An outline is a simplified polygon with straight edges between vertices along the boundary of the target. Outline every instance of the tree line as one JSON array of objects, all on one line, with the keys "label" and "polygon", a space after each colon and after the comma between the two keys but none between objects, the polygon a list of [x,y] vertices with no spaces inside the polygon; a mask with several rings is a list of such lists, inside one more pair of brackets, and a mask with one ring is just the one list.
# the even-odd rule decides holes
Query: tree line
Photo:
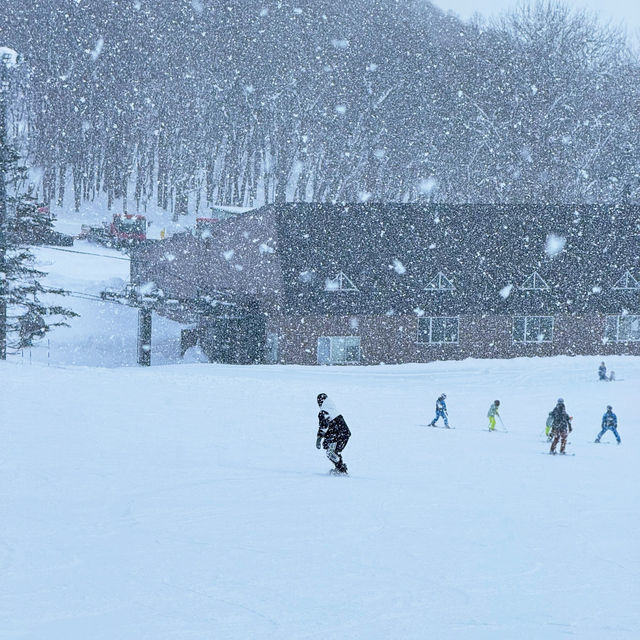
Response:
[{"label": "tree line", "polygon": [[465,23],[422,0],[98,0],[22,0],[0,14],[0,42],[20,52],[25,70],[19,96],[10,112],[10,130],[24,138],[30,164],[41,168],[40,199],[59,204],[71,200],[78,210],[83,202],[106,196],[108,205],[143,214],[150,205],[181,214],[220,205],[253,206],[264,202],[303,201],[423,201],[461,203],[576,203],[637,201],[640,195],[640,66],[621,33],[556,1],[533,2],[490,23]]}]

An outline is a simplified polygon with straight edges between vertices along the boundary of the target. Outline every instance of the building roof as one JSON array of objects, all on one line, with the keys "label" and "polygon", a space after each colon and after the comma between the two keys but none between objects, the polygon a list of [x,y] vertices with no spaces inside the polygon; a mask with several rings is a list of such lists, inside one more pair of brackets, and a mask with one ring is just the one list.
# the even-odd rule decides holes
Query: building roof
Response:
[{"label": "building roof", "polygon": [[[550,314],[592,311],[616,312],[640,309],[640,288],[635,286],[640,280],[640,207],[371,204],[361,204],[290,204],[273,206],[278,237],[278,248],[288,313],[371,314],[417,313],[448,315],[467,313]],[[350,287],[337,286],[346,279]],[[616,283],[630,285],[625,290]]]},{"label": "building roof", "polygon": [[206,242],[187,235],[158,243],[140,252],[134,261],[137,279],[154,279],[174,295],[222,289],[254,297],[265,308],[297,315],[416,314],[420,315],[499,314],[551,315],[597,311],[607,313],[640,312],[640,207],[585,206],[384,204],[318,204],[296,203],[272,205],[220,223],[220,231]]}]

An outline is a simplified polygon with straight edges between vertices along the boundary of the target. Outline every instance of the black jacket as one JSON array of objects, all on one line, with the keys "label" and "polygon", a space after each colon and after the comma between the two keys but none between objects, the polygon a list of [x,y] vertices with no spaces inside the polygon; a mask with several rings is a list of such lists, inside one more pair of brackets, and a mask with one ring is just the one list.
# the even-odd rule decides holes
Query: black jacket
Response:
[{"label": "black jacket", "polygon": [[321,408],[318,416],[319,426],[317,436],[319,438],[324,438],[324,447],[326,448],[328,442],[348,439],[352,435],[341,413],[332,419],[329,413]]}]

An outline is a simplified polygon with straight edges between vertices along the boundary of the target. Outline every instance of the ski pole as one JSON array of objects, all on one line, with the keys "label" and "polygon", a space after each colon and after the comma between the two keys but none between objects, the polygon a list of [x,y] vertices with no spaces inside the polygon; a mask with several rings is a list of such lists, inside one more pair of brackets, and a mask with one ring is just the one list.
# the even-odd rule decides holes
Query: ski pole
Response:
[{"label": "ski pole", "polygon": [[498,413],[498,417],[503,428],[504,428],[505,432],[509,432],[508,431],[500,415]]}]

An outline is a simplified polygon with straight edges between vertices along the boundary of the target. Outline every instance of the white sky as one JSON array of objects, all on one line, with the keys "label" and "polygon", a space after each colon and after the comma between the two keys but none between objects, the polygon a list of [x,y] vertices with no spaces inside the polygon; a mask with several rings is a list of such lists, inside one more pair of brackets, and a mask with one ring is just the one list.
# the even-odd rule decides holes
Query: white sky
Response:
[{"label": "white sky", "polygon": [[[640,39],[640,0],[563,0],[566,5],[598,14],[604,22],[611,20],[613,24],[622,25],[636,42]],[[520,4],[520,0],[431,0],[433,4],[446,11],[451,11],[464,19],[468,19],[476,12],[487,17],[496,15]]]}]

